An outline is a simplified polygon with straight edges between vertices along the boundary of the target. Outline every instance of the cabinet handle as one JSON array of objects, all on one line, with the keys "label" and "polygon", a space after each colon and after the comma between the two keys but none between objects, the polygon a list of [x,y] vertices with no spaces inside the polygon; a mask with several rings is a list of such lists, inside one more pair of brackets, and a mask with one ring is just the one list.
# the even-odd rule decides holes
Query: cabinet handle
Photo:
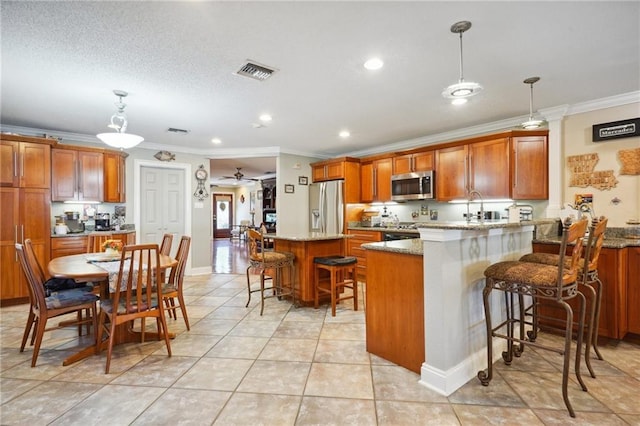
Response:
[{"label": "cabinet handle", "polygon": [[[14,225],[14,244],[17,243],[18,243],[18,225]],[[14,253],[15,258],[15,262],[18,262],[17,251],[16,249]]]},{"label": "cabinet handle", "polygon": [[377,196],[377,169],[374,168],[373,171],[372,194],[373,192],[374,200]]},{"label": "cabinet handle", "polygon": [[18,175],[18,153],[14,152],[14,159],[13,163],[14,173],[14,177],[17,177]]},{"label": "cabinet handle", "polygon": [[24,244],[24,225],[21,225],[21,244]]},{"label": "cabinet handle", "polygon": [[469,187],[468,182],[469,178],[468,157],[465,157],[464,162],[464,183],[465,191],[469,192]]},{"label": "cabinet handle", "polygon": [[517,155],[517,151],[514,146],[513,154],[514,158],[514,181],[513,186],[514,188],[517,187],[518,177],[518,166]]},{"label": "cabinet handle", "polygon": [[415,172],[415,165],[414,161],[415,161],[414,157],[411,157],[410,162],[410,167],[412,172]]},{"label": "cabinet handle", "polygon": [[77,183],[78,189],[77,187],[78,195],[79,200],[82,194],[81,190],[82,186],[82,181],[81,166],[80,161],[79,159],[76,163],[76,171]]},{"label": "cabinet handle", "polygon": [[24,154],[20,155],[20,174],[21,177],[24,177]]}]

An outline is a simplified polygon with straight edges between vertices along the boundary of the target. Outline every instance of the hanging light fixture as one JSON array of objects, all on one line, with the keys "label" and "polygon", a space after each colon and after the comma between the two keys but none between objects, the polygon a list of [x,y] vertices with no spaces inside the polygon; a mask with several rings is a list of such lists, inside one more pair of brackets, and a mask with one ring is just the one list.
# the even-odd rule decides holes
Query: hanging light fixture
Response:
[{"label": "hanging light fixture", "polygon": [[534,119],[533,112],[533,84],[539,81],[541,79],[538,77],[531,77],[522,81],[530,86],[530,112],[529,117],[527,121],[521,124],[522,128],[529,130],[536,129],[540,127],[544,124],[544,120],[540,120]]},{"label": "hanging light fixture", "polygon": [[115,132],[97,134],[97,137],[103,142],[108,145],[122,150],[134,147],[143,141],[143,137],[125,132],[128,124],[127,118],[124,112],[126,105],[122,100],[129,94],[125,91],[119,90],[113,90],[113,92],[119,99],[115,104],[118,110],[111,117],[110,124],[107,126],[115,130]]},{"label": "hanging light fixture", "polygon": [[466,98],[476,95],[482,90],[482,86],[480,84],[473,82],[467,82],[464,80],[463,69],[463,52],[462,37],[463,33],[470,29],[472,25],[470,21],[460,21],[452,25],[450,29],[452,33],[456,33],[459,34],[460,44],[460,74],[458,82],[445,88],[442,94],[445,98],[452,99],[452,103],[457,105],[465,103],[467,99]]}]

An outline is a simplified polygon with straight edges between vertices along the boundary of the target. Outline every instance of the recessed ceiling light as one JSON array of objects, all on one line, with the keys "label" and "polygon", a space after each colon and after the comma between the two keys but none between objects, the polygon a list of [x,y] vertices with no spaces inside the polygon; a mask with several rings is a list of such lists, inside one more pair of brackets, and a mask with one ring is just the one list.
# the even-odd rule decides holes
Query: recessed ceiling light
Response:
[{"label": "recessed ceiling light", "polygon": [[259,119],[264,122],[270,122],[272,120],[272,116],[268,114],[264,114],[260,115]]},{"label": "recessed ceiling light", "polygon": [[216,144],[220,144],[223,142],[218,138],[213,138],[211,141],[212,143],[218,145]]},{"label": "recessed ceiling light", "polygon": [[375,57],[368,60],[364,63],[364,67],[368,70],[377,70],[383,67],[384,63],[380,58]]},{"label": "recessed ceiling light", "polygon": [[466,103],[467,103],[468,99],[466,98],[456,98],[451,101],[452,106],[453,105],[462,105]]},{"label": "recessed ceiling light", "polygon": [[350,136],[350,132],[346,130],[342,130],[344,131],[340,131],[339,136],[342,138],[348,138]]}]

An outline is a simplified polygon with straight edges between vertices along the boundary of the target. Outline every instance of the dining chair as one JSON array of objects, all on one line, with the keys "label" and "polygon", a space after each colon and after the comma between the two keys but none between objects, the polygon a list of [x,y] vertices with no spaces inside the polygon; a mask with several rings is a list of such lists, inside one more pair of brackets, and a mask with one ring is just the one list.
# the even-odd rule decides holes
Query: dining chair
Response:
[{"label": "dining chair", "polygon": [[98,341],[98,354],[101,350],[102,335],[105,331],[108,335],[108,344],[105,374],[109,373],[117,326],[127,323],[130,330],[135,319],[141,319],[141,342],[144,343],[145,333],[145,318],[156,318],[158,341],[163,337],[167,348],[168,356],[172,356],[168,333],[167,325],[162,305],[162,285],[157,285],[160,281],[160,269],[159,248],[157,244],[140,244],[123,246],[118,274],[115,281],[116,291],[112,294],[110,299],[101,301],[97,335]]},{"label": "dining chair", "polygon": [[113,235],[110,233],[98,233],[100,234],[93,233],[89,233],[87,241],[87,253],[97,253],[105,251],[102,247],[103,243],[108,240],[113,238]]},{"label": "dining chair", "polygon": [[162,241],[160,247],[160,254],[166,255],[169,256],[171,250],[173,238],[173,234],[168,233],[163,235]]},{"label": "dining chair", "polygon": [[[27,281],[30,300],[30,307],[27,321],[20,349],[23,353],[29,335],[33,329],[31,343],[34,347],[32,358],[31,367],[35,367],[43,337],[45,332],[70,326],[78,325],[80,331],[82,324],[92,324],[94,331],[94,346],[96,342],[95,335],[97,328],[97,311],[96,306],[97,296],[82,289],[71,289],[58,291],[47,297],[45,291],[43,279],[43,272],[32,249],[25,249],[23,244],[15,243],[15,249],[22,269]],[[77,313],[77,320],[64,321],[55,326],[47,328],[47,323],[49,319],[65,315],[71,313]],[[82,318],[82,310],[87,310],[92,314],[88,317]]]},{"label": "dining chair", "polygon": [[[186,265],[186,261],[189,253],[191,238],[187,236],[182,236],[176,254],[177,265],[171,269],[168,282],[163,285],[162,294],[166,310],[168,311],[170,317],[177,320],[176,311],[176,307],[180,308],[188,331],[190,328],[186,307],[183,295],[183,282]],[[178,300],[178,305],[175,304],[176,297]]]}]

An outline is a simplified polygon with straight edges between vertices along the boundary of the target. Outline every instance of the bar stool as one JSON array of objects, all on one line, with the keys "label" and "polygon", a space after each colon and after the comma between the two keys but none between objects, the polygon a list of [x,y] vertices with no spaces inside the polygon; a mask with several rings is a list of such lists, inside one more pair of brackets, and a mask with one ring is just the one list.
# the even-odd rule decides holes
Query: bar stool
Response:
[{"label": "bar stool", "polygon": [[[484,272],[486,279],[485,287],[483,291],[483,302],[486,322],[487,344],[487,369],[479,371],[477,376],[483,385],[487,387],[492,378],[493,366],[493,337],[507,339],[507,350],[501,354],[506,365],[510,365],[514,355],[521,356],[525,344],[542,349],[554,351],[563,355],[562,392],[564,401],[571,417],[576,417],[568,397],[568,382],[573,320],[573,310],[567,301],[577,297],[580,305],[575,363],[575,373],[582,390],[588,390],[580,374],[580,364],[586,300],[583,294],[578,289],[578,270],[583,247],[583,239],[588,223],[587,218],[564,226],[558,264],[565,267],[517,261],[504,261],[490,265]],[[540,299],[553,301],[565,310],[566,314],[564,349],[541,345],[525,338],[524,328],[525,322],[523,298],[526,296],[532,297],[534,305]],[[495,289],[505,292],[506,319],[496,326],[492,325],[490,300],[491,292]],[[566,250],[572,245],[569,261],[565,264]],[[519,337],[514,336],[514,326],[519,324]],[[518,308],[515,307],[514,295],[518,296]],[[506,335],[499,331],[506,326]],[[514,347],[514,341],[520,344]]]},{"label": "bar stool", "polygon": [[[581,290],[588,292],[591,302],[590,308],[587,319],[587,329],[585,355],[585,362],[592,377],[596,377],[591,364],[590,352],[592,347],[598,359],[603,360],[597,344],[602,293],[602,282],[598,276],[598,261],[603,242],[608,220],[605,216],[593,219],[590,228],[589,237],[584,252],[584,258],[579,261],[578,280]],[[557,266],[559,262],[559,255],[550,253],[531,253],[521,257],[520,261],[537,263]],[[534,340],[537,332],[540,317],[536,304],[533,308],[534,322],[530,337]]]},{"label": "bar stool", "polygon": [[[343,300],[354,299],[354,311],[358,310],[358,293],[356,269],[357,261],[357,257],[331,256],[326,257],[314,257],[315,271],[314,307],[317,309],[319,305],[319,293],[329,293],[331,297],[332,316],[336,316],[336,304]],[[325,270],[329,272],[330,278],[330,283],[329,288],[322,288],[320,278],[320,270]],[[348,296],[339,296],[339,294],[344,288],[348,288],[352,290],[352,295]]]},{"label": "bar stool", "polygon": [[[291,253],[266,250],[263,234],[253,229],[247,229],[248,239],[248,243],[249,264],[246,271],[248,291],[248,300],[246,306],[248,308],[251,298],[251,294],[255,292],[260,292],[261,298],[261,306],[260,315],[262,316],[264,308],[264,300],[268,298],[275,297],[281,298],[285,296],[291,296],[294,306],[296,302],[296,296],[294,262],[295,256]],[[249,273],[251,269],[258,269],[260,276],[260,288],[255,290],[251,289],[250,275]],[[282,280],[282,268],[289,268],[290,274],[290,282],[288,288],[284,287]],[[265,280],[271,280],[272,284],[271,287],[265,287]],[[265,290],[273,290],[273,295],[265,295]]]}]

